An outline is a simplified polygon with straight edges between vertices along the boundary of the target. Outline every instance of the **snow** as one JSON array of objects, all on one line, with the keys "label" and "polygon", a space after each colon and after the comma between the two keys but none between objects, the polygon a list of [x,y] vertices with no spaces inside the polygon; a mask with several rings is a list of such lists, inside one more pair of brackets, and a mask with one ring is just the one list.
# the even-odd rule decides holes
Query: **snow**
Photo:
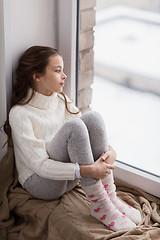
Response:
[{"label": "snow", "polygon": [[[135,72],[141,75],[149,76],[152,78],[160,78],[159,62],[160,58],[160,25],[149,24],[145,22],[137,21],[133,19],[128,19],[120,17],[121,18],[113,20],[109,24],[108,22],[101,24],[96,27],[96,39],[97,43],[96,47],[95,56],[96,61],[103,64],[105,60],[105,62],[110,65],[113,65],[117,67],[131,72]],[[103,55],[102,52],[102,45],[103,47]],[[104,33],[102,38],[102,32]]]},{"label": "snow", "polygon": [[[109,144],[113,146],[117,153],[117,159],[126,163],[160,176],[160,96],[153,94],[128,88],[102,77],[95,75],[94,82],[92,86],[93,90],[92,105],[91,104],[92,109],[98,111],[102,116],[105,122],[106,126]],[[147,39],[146,25],[136,22],[132,25],[130,21],[126,22],[122,18],[120,22],[113,21],[109,28],[104,28],[105,23],[96,26],[95,37],[95,62],[115,66],[115,72],[116,70],[116,66],[126,69],[128,68],[138,72],[144,73],[155,78],[160,78],[160,69],[158,65],[160,58],[160,28],[150,24],[147,26],[151,34]],[[145,61],[147,56],[151,57]],[[131,54],[133,58],[129,57]],[[137,56],[138,51],[140,54]],[[152,25],[153,29],[150,29]],[[120,56],[119,60],[117,56]]]}]

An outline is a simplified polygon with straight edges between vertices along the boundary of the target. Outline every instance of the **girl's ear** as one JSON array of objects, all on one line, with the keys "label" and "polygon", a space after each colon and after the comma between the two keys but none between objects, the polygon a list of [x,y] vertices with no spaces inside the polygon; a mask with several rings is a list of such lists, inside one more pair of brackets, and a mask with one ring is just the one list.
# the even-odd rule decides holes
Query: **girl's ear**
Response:
[{"label": "girl's ear", "polygon": [[33,79],[38,82],[40,81],[40,79],[37,73],[36,73],[34,74],[33,75]]}]

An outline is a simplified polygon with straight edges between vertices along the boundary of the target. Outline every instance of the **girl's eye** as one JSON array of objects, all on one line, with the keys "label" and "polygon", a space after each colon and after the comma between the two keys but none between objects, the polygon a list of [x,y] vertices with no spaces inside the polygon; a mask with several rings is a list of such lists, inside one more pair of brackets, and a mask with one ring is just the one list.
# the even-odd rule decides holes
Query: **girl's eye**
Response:
[{"label": "girl's eye", "polygon": [[59,71],[61,70],[56,70],[57,73],[61,72]]}]

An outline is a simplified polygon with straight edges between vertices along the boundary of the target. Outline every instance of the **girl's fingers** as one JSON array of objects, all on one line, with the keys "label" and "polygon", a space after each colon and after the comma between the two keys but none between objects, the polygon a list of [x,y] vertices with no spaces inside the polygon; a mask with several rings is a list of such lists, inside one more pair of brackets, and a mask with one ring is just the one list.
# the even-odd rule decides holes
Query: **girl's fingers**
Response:
[{"label": "girl's fingers", "polygon": [[110,164],[106,164],[107,166],[107,168],[112,169],[116,168],[115,167],[115,166]]},{"label": "girl's fingers", "polygon": [[106,159],[109,155],[109,154],[110,153],[106,152],[102,154],[101,157],[101,158],[104,162]]}]

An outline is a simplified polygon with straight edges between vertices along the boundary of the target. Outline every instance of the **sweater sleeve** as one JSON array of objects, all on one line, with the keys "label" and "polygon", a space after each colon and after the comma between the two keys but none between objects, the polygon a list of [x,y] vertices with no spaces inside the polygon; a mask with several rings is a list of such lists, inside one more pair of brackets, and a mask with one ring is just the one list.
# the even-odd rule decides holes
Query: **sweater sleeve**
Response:
[{"label": "sweater sleeve", "polygon": [[17,164],[25,165],[28,169],[32,170],[40,176],[47,179],[58,180],[75,180],[75,163],[65,163],[49,159],[45,146],[45,141],[42,139],[37,139],[34,135],[33,127],[30,118],[25,115],[27,114],[20,113],[14,109],[10,111],[9,117],[9,121],[11,126],[13,142],[17,160]]}]

